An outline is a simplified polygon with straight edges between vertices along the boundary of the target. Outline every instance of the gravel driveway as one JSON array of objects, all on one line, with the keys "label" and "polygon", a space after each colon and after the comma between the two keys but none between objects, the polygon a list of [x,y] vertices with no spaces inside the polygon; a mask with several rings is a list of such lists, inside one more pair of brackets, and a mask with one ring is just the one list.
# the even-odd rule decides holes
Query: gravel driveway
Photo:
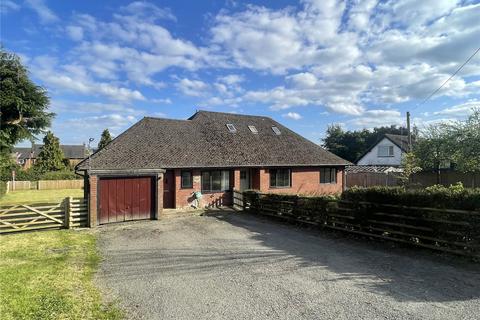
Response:
[{"label": "gravel driveway", "polygon": [[325,234],[256,217],[251,215],[228,212],[217,212],[207,216],[170,217],[162,220],[110,225],[99,228],[100,249],[104,257],[97,279],[107,298],[117,300],[131,319],[360,319],[477,319],[480,315],[480,265],[413,249],[394,248],[365,240],[346,239],[337,234]]}]

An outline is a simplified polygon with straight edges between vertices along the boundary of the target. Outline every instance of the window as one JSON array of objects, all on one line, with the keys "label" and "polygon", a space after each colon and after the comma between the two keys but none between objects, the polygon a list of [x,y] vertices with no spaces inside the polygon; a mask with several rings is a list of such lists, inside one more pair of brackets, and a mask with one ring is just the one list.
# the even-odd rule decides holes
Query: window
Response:
[{"label": "window", "polygon": [[227,127],[230,132],[235,133],[237,131],[234,125],[232,124],[226,124]]},{"label": "window", "polygon": [[207,192],[225,191],[230,189],[230,171],[226,170],[218,170],[214,171],[206,171],[202,172],[201,179],[202,191]]},{"label": "window", "polygon": [[191,171],[181,171],[181,188],[185,189],[189,188],[193,188],[193,184],[192,173]]},{"label": "window", "polygon": [[332,184],[336,183],[336,176],[337,172],[336,168],[321,168],[320,171],[320,183],[323,184],[328,184],[328,183]]},{"label": "window", "polygon": [[280,135],[281,133],[278,127],[274,126],[272,126],[272,129],[276,135]]},{"label": "window", "polygon": [[270,169],[270,187],[273,188],[284,188],[291,187],[291,174],[290,169]]},{"label": "window", "polygon": [[257,134],[258,132],[258,131],[255,126],[251,125],[248,126],[248,127],[252,133]]},{"label": "window", "polygon": [[393,145],[391,146],[378,146],[378,157],[393,157],[394,155],[394,147]]}]

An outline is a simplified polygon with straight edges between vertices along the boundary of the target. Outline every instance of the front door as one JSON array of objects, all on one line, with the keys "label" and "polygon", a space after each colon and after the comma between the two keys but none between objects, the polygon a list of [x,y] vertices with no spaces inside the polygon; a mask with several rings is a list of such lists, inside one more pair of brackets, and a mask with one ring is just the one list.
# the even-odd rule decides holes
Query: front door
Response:
[{"label": "front door", "polygon": [[164,177],[163,182],[164,182],[163,203],[163,208],[175,208],[174,197],[175,197],[174,186],[174,174],[173,170],[168,170],[164,173]]},{"label": "front door", "polygon": [[240,172],[240,191],[245,191],[243,190],[251,189],[251,174],[250,169],[241,169]]}]

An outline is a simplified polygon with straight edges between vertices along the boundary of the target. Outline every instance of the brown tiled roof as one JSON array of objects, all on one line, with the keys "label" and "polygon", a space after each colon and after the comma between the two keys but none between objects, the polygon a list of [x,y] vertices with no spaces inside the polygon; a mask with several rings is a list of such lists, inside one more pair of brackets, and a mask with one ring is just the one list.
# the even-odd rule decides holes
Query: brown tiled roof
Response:
[{"label": "brown tiled roof", "polygon": [[[187,120],[177,120],[146,117],[121,134],[104,148],[92,155],[90,161],[90,169],[154,169],[177,168],[227,167],[258,166],[302,166],[345,165],[350,163],[325,150],[316,144],[302,137],[268,117],[242,115],[226,113],[199,111]],[[87,159],[78,165],[77,169],[87,169],[89,160]],[[226,124],[233,124],[237,131],[233,133],[227,129]],[[254,125],[258,131],[257,135],[252,133],[248,127]],[[274,133],[272,126],[278,127],[281,132],[280,136]]]}]

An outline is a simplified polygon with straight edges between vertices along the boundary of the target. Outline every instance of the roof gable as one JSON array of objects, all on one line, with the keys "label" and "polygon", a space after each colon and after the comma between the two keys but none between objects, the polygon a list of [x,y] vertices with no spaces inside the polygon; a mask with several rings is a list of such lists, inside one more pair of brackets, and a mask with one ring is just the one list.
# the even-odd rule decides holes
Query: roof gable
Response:
[{"label": "roof gable", "polygon": [[[90,167],[94,169],[154,169],[167,168],[265,166],[324,165],[345,165],[349,163],[297,134],[268,117],[241,115],[226,113],[199,111],[187,120],[179,120],[145,117],[115,139],[104,148],[91,156]],[[230,132],[226,126],[227,122],[232,124],[236,127],[236,132]],[[277,126],[281,132],[280,136],[274,133],[271,126]],[[88,167],[87,160],[78,165],[80,169]],[[255,126],[257,130],[256,135],[247,127],[251,125]]]}]

